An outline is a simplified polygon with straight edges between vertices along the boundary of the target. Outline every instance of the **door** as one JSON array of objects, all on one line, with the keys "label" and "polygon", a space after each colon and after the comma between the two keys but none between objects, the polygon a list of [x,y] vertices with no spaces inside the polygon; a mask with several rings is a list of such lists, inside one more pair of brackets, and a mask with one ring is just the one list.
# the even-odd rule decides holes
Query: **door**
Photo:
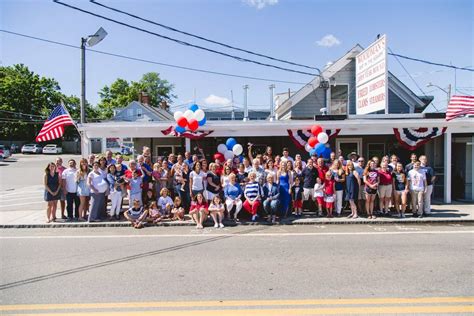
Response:
[{"label": "door", "polygon": [[362,150],[362,138],[336,138],[336,152],[337,156],[343,155],[342,156],[346,159],[348,158],[347,157],[351,152],[355,152],[360,155]]}]

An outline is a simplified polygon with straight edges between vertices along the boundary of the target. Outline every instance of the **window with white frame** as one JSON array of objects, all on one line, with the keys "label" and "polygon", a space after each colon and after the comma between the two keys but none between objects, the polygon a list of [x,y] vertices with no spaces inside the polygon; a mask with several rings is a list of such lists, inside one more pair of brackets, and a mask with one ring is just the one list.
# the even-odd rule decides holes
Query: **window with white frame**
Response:
[{"label": "window with white frame", "polygon": [[341,115],[347,114],[347,111],[349,99],[349,86],[344,84],[332,85],[330,90],[331,94],[330,110],[330,114]]}]

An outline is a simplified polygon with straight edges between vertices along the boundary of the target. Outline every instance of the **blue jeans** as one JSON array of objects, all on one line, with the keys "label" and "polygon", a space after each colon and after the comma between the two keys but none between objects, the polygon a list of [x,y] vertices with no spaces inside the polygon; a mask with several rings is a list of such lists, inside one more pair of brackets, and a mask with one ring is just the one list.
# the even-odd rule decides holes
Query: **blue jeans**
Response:
[{"label": "blue jeans", "polygon": [[280,201],[278,200],[264,200],[263,203],[264,210],[270,215],[278,215],[279,213]]}]

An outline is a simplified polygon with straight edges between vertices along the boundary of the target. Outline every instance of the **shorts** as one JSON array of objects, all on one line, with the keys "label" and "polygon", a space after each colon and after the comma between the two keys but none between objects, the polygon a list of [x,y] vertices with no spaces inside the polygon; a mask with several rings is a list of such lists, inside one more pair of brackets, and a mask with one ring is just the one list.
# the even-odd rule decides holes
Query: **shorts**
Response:
[{"label": "shorts", "polygon": [[215,196],[219,196],[219,193],[214,193],[207,190],[206,189],[203,193],[204,198],[208,200],[209,201],[211,201]]},{"label": "shorts", "polygon": [[394,196],[402,196],[404,194],[405,190],[395,190],[394,192]]},{"label": "shorts", "polygon": [[334,202],[326,202],[326,208],[329,209],[333,209],[334,207]]},{"label": "shorts", "polygon": [[365,186],[365,190],[364,190],[367,194],[374,195],[378,192],[377,191],[376,189],[373,189],[367,186]]},{"label": "shorts", "polygon": [[324,201],[327,203],[334,203],[335,199],[335,196],[333,195],[327,195],[324,197]]},{"label": "shorts", "polygon": [[311,200],[313,199],[314,191],[314,189],[312,188],[303,188],[303,199],[304,201]]},{"label": "shorts", "polygon": [[392,185],[379,185],[378,190],[379,199],[380,198],[391,198],[392,194]]},{"label": "shorts", "polygon": [[293,206],[295,209],[298,208],[302,208],[303,201],[301,200],[294,200],[293,202]]},{"label": "shorts", "polygon": [[320,196],[316,197],[316,198],[318,205],[324,205],[324,197]]}]

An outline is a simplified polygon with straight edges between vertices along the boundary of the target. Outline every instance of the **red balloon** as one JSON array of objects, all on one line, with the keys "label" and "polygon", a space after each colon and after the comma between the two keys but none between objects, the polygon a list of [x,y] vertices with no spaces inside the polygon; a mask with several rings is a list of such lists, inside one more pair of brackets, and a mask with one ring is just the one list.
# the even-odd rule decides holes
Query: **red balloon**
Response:
[{"label": "red balloon", "polygon": [[317,137],[313,137],[315,136],[311,137],[308,139],[308,143],[310,147],[314,148],[318,142],[318,141]]},{"label": "red balloon", "polygon": [[220,160],[218,161],[223,162],[225,161],[225,158],[223,154],[221,153],[215,153],[213,157],[215,161],[216,160]]},{"label": "red balloon", "polygon": [[194,119],[191,119],[190,121],[189,119],[188,126],[191,131],[196,131],[198,129],[199,125],[198,121]]},{"label": "red balloon", "polygon": [[189,124],[188,123],[187,119],[183,116],[179,118],[176,121],[177,125],[184,128],[185,127],[187,127],[185,126]]},{"label": "red balloon", "polygon": [[315,136],[317,136],[319,133],[323,131],[322,127],[319,125],[313,125],[311,129],[311,133]]}]

